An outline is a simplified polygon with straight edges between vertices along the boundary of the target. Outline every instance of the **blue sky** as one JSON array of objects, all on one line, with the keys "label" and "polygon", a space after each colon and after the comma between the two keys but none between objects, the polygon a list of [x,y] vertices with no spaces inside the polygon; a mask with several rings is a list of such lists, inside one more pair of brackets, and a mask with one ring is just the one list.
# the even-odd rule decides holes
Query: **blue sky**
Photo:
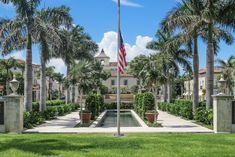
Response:
[{"label": "blue sky", "polygon": [[[160,21],[165,17],[167,12],[173,7],[175,6],[178,0],[122,0],[121,16],[121,20],[122,34],[126,44],[128,56],[128,60],[130,60],[135,56],[141,54],[147,54],[152,53],[144,48],[147,42],[151,41],[154,37],[155,33],[159,26]],[[56,6],[65,5],[71,8],[71,14],[74,20],[74,23],[80,25],[84,27],[86,32],[90,34],[93,40],[99,44],[100,48],[104,48],[106,52],[110,56],[112,60],[115,60],[116,46],[115,44],[116,42],[117,18],[117,6],[114,0],[42,0],[40,8],[45,7],[52,7]],[[234,43],[231,47],[222,43],[220,45],[221,48],[218,57],[225,59],[229,56],[235,53],[235,49]],[[10,5],[6,5],[0,4],[0,17],[9,18],[14,17],[14,7]],[[206,51],[206,45],[200,42],[199,46],[200,56],[200,67],[205,67]],[[34,47],[34,51],[33,58],[34,63],[39,63],[39,51],[37,47]],[[24,52],[17,52],[12,55],[22,59],[25,55]],[[55,62],[49,65],[57,65],[62,60],[56,60]],[[61,67],[61,68],[56,70],[61,71],[65,69]]]}]

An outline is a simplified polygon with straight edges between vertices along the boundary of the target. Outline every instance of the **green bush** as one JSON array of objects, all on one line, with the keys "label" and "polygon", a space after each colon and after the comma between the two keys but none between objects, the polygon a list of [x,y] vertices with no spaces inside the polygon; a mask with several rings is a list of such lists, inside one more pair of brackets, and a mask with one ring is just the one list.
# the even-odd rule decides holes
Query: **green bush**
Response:
[{"label": "green bush", "polygon": [[63,100],[48,100],[46,103],[47,106],[57,106],[65,104],[65,101]]},{"label": "green bush", "polygon": [[155,100],[153,94],[149,92],[145,93],[143,93],[142,104],[143,102],[142,106],[144,107],[142,107],[144,111],[145,112],[149,110],[154,110],[155,108]]},{"label": "green bush", "polygon": [[169,113],[179,116],[181,116],[188,119],[193,119],[192,106],[192,102],[187,100],[175,100],[174,103],[168,103],[164,102],[160,103],[158,107],[159,107],[160,110],[169,112]]},{"label": "green bush", "polygon": [[[133,103],[121,103],[120,105],[120,109],[134,109]],[[117,103],[107,103],[105,104],[104,105],[104,109],[117,109]]]},{"label": "green bush", "polygon": [[201,102],[196,110],[194,118],[195,120],[205,124],[208,125],[213,125],[213,110],[211,109],[207,110],[206,107],[206,106],[205,102]]},{"label": "green bush", "polygon": [[97,105],[98,101],[97,103],[97,96],[96,95],[98,94],[94,94],[92,93],[87,96],[85,106],[86,106],[86,110],[88,110],[92,113],[91,118],[91,119],[95,119],[96,114],[97,110],[98,103]]},{"label": "green bush", "polygon": [[[62,116],[73,111],[77,110],[79,108],[79,104],[75,104],[71,103],[71,104],[64,105],[66,104],[51,106],[47,106],[47,110],[44,112],[32,111],[34,112],[24,112],[24,127],[27,128],[31,128],[44,122],[46,120],[44,119],[49,120],[55,118],[57,116]],[[34,106],[39,105],[38,103],[34,103]]]}]

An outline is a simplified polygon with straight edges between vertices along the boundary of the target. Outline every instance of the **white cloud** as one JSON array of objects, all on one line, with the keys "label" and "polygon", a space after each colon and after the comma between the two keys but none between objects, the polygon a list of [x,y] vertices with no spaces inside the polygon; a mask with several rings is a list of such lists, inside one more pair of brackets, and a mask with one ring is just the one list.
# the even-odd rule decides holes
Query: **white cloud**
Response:
[{"label": "white cloud", "polygon": [[[121,5],[133,7],[144,7],[142,5],[132,2],[129,0],[122,0],[120,1]],[[117,3],[119,1],[117,0],[112,0],[112,1]]]},{"label": "white cloud", "polygon": [[25,60],[25,56],[23,51],[17,51],[15,52],[14,52],[10,54],[3,57],[3,58],[7,59],[11,57],[16,58],[14,59],[18,59]]},{"label": "white cloud", "polygon": [[54,59],[51,59],[47,65],[48,66],[54,66],[55,68],[55,72],[64,74],[65,76],[66,74],[66,70],[67,72],[66,66],[63,60],[62,59],[58,59],[52,58]]},{"label": "white cloud", "polygon": [[[127,61],[129,61],[133,59],[135,57],[141,54],[148,55],[149,55],[154,52],[153,51],[146,48],[147,43],[152,41],[153,40],[152,38],[148,36],[143,36],[139,35],[136,37],[136,41],[134,45],[133,45],[126,43],[125,44],[126,51],[127,55]],[[112,31],[104,33],[104,36],[100,43],[98,43],[101,52],[101,49],[104,49],[105,53],[109,56],[110,56],[110,61],[116,61],[117,59],[117,33]]]}]

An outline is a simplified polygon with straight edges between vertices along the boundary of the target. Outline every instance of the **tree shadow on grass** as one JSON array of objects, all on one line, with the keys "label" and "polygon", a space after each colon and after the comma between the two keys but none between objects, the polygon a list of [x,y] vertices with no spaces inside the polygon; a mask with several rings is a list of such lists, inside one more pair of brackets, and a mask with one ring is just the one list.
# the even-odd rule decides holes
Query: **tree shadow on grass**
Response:
[{"label": "tree shadow on grass", "polygon": [[89,144],[85,144],[81,145],[77,144],[70,144],[70,143],[60,139],[51,139],[39,140],[21,139],[14,139],[6,142],[0,142],[0,152],[5,151],[6,151],[9,149],[15,149],[20,150],[26,152],[33,153],[46,156],[51,155],[59,155],[54,151],[58,150],[65,151],[78,151],[87,152],[88,149],[91,149],[95,147]]},{"label": "tree shadow on grass", "polygon": [[60,155],[57,151],[62,151],[66,152],[70,151],[87,153],[94,150],[95,149],[102,149],[106,150],[111,149],[141,149],[140,143],[134,140],[117,140],[112,137],[113,138],[103,139],[99,139],[89,138],[85,140],[85,139],[73,137],[75,138],[73,140],[64,138],[49,138],[41,139],[43,138],[38,139],[34,138],[24,138],[7,140],[3,142],[0,142],[0,153],[7,150],[14,149],[22,151],[27,153],[32,153],[44,156],[56,155]]}]

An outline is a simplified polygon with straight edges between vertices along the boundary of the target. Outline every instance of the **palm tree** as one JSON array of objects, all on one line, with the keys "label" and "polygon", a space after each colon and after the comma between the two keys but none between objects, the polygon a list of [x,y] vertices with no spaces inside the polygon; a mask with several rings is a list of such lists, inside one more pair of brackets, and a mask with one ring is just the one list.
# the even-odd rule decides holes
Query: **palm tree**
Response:
[{"label": "palm tree", "polygon": [[80,96],[80,101],[81,111],[80,116],[81,114],[80,121],[81,119],[81,124],[83,123],[82,120],[82,111],[83,113],[82,99],[84,92],[89,90],[92,85],[92,77],[93,77],[91,65],[88,61],[82,60],[80,60],[79,63],[75,64],[71,69],[69,74],[70,78],[74,78],[74,81],[77,85],[79,90]]},{"label": "palm tree", "polygon": [[[234,2],[230,1],[226,1],[212,0],[183,0],[177,7],[172,10],[163,22],[164,27],[168,29],[175,29],[179,28],[183,30],[183,32],[181,35],[181,42],[193,41],[194,47],[193,53],[194,81],[194,95],[193,104],[194,112],[198,102],[198,75],[199,67],[198,47],[197,40],[199,35],[208,43],[207,60],[207,93],[207,107],[209,108],[212,104],[213,84],[214,58],[214,53],[218,48],[218,44],[221,39],[226,41],[229,45],[232,39],[231,36],[226,29],[223,29],[225,24],[221,18],[219,21],[219,17],[215,17],[223,12],[220,11],[228,12],[232,14],[232,10],[234,7]],[[216,16],[213,15],[213,8]],[[228,19],[229,16],[225,17],[222,18]],[[227,23],[232,22],[232,21],[227,21]],[[213,28],[212,24],[213,22]]]},{"label": "palm tree", "polygon": [[219,59],[217,61],[222,68],[223,70],[223,76],[226,81],[226,85],[228,89],[230,94],[233,94],[234,81],[233,78],[235,74],[235,55],[234,57],[233,55],[229,57],[227,61]]},{"label": "palm tree", "polygon": [[181,49],[181,43],[169,46],[170,42],[178,37],[173,35],[173,32],[167,31],[169,32],[164,32],[163,30],[159,30],[156,34],[157,41],[153,41],[148,44],[147,48],[157,51],[157,53],[161,54],[161,64],[165,66],[162,67],[164,68],[163,73],[166,77],[167,75],[167,80],[164,85],[164,102],[166,98],[166,90],[168,94],[167,93],[168,99],[167,97],[168,102],[170,102],[172,98],[171,97],[171,83],[174,76],[179,74],[179,65],[183,66],[186,70],[191,71],[191,67],[190,63],[188,59],[190,58],[190,51],[187,49]]},{"label": "palm tree", "polygon": [[62,40],[60,34],[59,27],[62,26],[70,26],[72,19],[69,14],[69,8],[68,8],[64,6],[60,6],[62,7],[43,9],[38,12],[37,13],[37,17],[43,21],[45,22],[44,27],[47,29],[42,29],[37,33],[39,34],[35,40],[35,42],[39,43],[40,45],[41,52],[40,57],[41,65],[40,74],[41,72],[40,78],[41,82],[40,91],[40,111],[45,111],[46,109],[46,64],[53,55],[55,55],[55,47],[61,47],[58,45],[62,44]]},{"label": "palm tree", "polygon": [[[0,0],[0,2],[6,3],[10,3],[14,5],[16,10],[16,18],[12,20],[5,20],[1,25],[1,31],[0,37],[2,41],[0,41],[3,51],[1,51],[5,54],[10,52],[15,49],[19,49],[26,48],[26,54],[25,79],[24,98],[25,98],[24,102],[27,111],[32,111],[32,70],[33,72],[32,65],[32,35],[40,29],[39,27],[40,21],[35,19],[35,15],[37,6],[40,4],[40,0]],[[22,35],[24,39],[24,43],[21,39]]]},{"label": "palm tree", "polygon": [[140,55],[136,57],[128,64],[128,73],[132,74],[136,79],[137,77],[140,87],[142,86],[142,82],[143,82],[145,76],[143,72],[142,74],[141,72],[145,65],[149,62],[149,58],[147,56],[143,55]]},{"label": "palm tree", "polygon": [[9,95],[10,93],[9,82],[12,77],[12,74],[11,69],[15,67],[16,67],[17,64],[15,59],[11,57],[12,58],[6,59],[1,59],[0,62],[1,67],[3,67],[6,71],[7,78],[6,81],[5,85],[6,87],[6,94]]},{"label": "palm tree", "polygon": [[[57,53],[56,57],[61,58],[63,59],[67,67],[67,78],[69,79],[69,76],[68,78],[70,71],[72,65],[73,67],[74,60],[87,59],[92,59],[96,51],[97,53],[98,48],[97,44],[94,42],[92,40],[90,36],[84,32],[84,29],[80,26],[73,26],[71,29],[67,30],[62,30],[61,35],[62,33],[63,43],[57,52]],[[70,92],[71,91],[67,90],[66,102],[68,102],[70,99]],[[72,96],[73,101],[74,99],[75,91],[75,87],[73,85]],[[70,79],[74,79],[72,78],[70,78]]]},{"label": "palm tree", "polygon": [[54,72],[55,67],[53,66],[49,66],[51,67],[46,67],[46,75],[48,78],[48,99],[51,100],[52,100],[52,94],[53,90],[52,92],[52,86],[55,75],[55,70]]},{"label": "palm tree", "polygon": [[60,100],[62,92],[61,91],[61,86],[64,81],[64,74],[59,73],[55,73],[54,76],[56,81],[58,82],[59,86],[59,95],[58,97]]}]

